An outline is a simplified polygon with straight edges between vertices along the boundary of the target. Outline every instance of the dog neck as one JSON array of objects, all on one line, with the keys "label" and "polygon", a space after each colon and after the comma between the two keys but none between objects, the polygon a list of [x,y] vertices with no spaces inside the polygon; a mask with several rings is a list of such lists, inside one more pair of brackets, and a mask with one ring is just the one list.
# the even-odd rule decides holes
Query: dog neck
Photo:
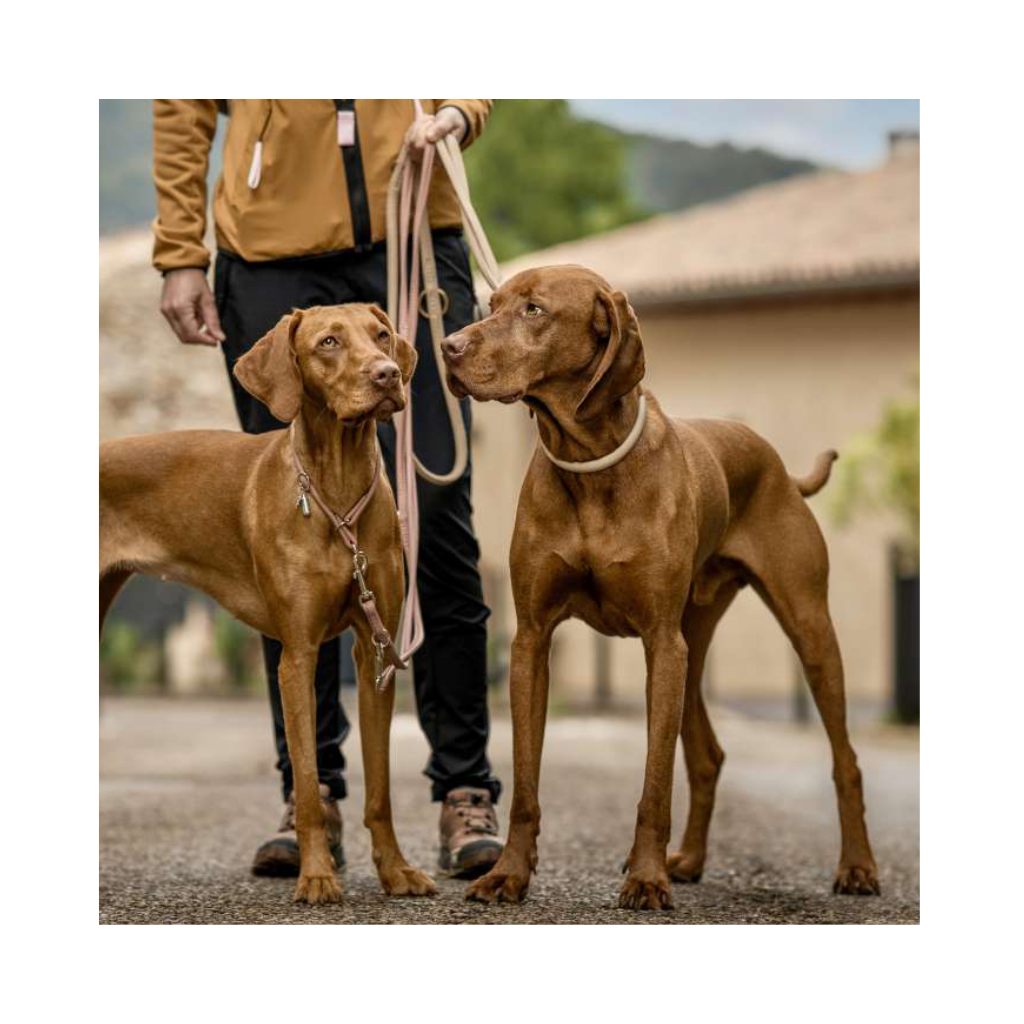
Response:
[{"label": "dog neck", "polygon": [[294,438],[295,450],[301,464],[310,476],[325,502],[336,512],[343,515],[365,494],[372,484],[378,452],[376,438],[376,420],[369,418],[353,426],[347,426],[324,407],[305,402],[295,423]]},{"label": "dog neck", "polygon": [[637,422],[641,392],[639,386],[617,400],[606,411],[583,422],[576,420],[574,413],[576,402],[565,398],[563,393],[546,393],[542,390],[527,397],[524,401],[535,414],[541,442],[549,454],[560,461],[579,463],[600,459],[619,448],[627,438]]}]

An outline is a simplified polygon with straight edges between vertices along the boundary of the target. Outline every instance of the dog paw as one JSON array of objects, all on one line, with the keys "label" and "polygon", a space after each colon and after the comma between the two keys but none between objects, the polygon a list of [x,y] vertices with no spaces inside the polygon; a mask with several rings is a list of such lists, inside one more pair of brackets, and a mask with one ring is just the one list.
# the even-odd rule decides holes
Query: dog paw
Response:
[{"label": "dog paw", "polygon": [[841,865],[837,871],[833,885],[833,892],[837,894],[854,895],[881,895],[876,866],[872,865],[867,867]]},{"label": "dog paw", "polygon": [[698,861],[694,856],[680,852],[669,854],[667,861],[667,869],[672,882],[696,884],[702,879],[703,863]]},{"label": "dog paw", "polygon": [[529,875],[523,875],[517,872],[501,870],[496,867],[475,881],[467,888],[465,896],[467,900],[491,904],[497,902],[514,904],[521,903],[527,894],[529,883]]},{"label": "dog paw", "polygon": [[380,882],[386,895],[394,897],[411,896],[432,896],[436,894],[436,887],[432,878],[422,871],[407,865],[379,871]]},{"label": "dog paw", "polygon": [[644,910],[655,909],[668,910],[673,909],[669,880],[667,876],[660,878],[629,877],[624,883],[619,897],[618,906],[623,909]]},{"label": "dog paw", "polygon": [[313,905],[336,903],[341,902],[343,894],[342,886],[333,875],[300,876],[296,888],[294,898],[295,902],[303,902]]}]

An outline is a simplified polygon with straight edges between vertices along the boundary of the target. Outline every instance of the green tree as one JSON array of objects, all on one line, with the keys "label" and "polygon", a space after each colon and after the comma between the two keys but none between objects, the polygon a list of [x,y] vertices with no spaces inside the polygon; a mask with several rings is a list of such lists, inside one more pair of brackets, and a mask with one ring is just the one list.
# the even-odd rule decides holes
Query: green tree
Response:
[{"label": "green tree", "polygon": [[611,229],[648,215],[629,198],[627,184],[627,144],[621,134],[594,122],[575,118],[564,99],[498,100],[483,135],[465,154],[473,200],[497,258],[502,261],[534,250]]},{"label": "green tree", "polygon": [[920,498],[920,394],[908,398],[894,399],[886,403],[879,425],[872,431],[854,438],[846,448],[837,467],[837,482],[832,505],[834,514],[839,524],[846,524],[857,512],[872,509],[887,509],[897,513],[902,525],[899,547],[905,568],[915,570],[919,562]]}]

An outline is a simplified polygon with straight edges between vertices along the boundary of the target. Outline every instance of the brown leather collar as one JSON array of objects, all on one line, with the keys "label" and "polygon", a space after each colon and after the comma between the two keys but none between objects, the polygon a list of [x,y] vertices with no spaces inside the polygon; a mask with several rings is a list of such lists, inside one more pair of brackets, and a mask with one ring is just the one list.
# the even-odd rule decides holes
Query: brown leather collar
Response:
[{"label": "brown leather collar", "polygon": [[359,601],[371,630],[375,654],[375,686],[378,691],[383,690],[391,680],[397,668],[405,668],[407,663],[399,654],[389,632],[383,623],[377,610],[373,593],[367,586],[365,577],[369,567],[367,556],[359,546],[356,531],[359,518],[373,497],[380,479],[381,455],[375,443],[376,459],[373,478],[369,487],[344,517],[333,511],[324,500],[299,460],[295,445],[294,421],[290,428],[289,444],[297,478],[299,494],[296,504],[307,519],[311,514],[307,498],[312,497],[339,533],[353,556],[353,579],[359,586]]}]

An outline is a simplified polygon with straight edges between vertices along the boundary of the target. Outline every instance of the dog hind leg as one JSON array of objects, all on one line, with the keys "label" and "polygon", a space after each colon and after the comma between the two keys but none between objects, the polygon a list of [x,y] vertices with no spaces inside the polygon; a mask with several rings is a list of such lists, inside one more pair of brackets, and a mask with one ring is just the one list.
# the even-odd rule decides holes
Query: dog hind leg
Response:
[{"label": "dog hind leg", "polygon": [[706,606],[689,602],[683,618],[683,634],[689,648],[689,679],[685,691],[681,735],[690,791],[688,818],[680,850],[668,857],[667,863],[670,876],[676,882],[696,883],[700,881],[705,863],[709,827],[714,807],[716,785],[725,756],[718,742],[709,719],[702,692],[702,677],[708,650],[716,627],[742,585],[740,581],[728,581],[719,587],[712,602]]},{"label": "dog hind leg", "polygon": [[827,592],[827,555],[819,532],[807,533],[808,543],[796,545],[786,552],[786,562],[756,572],[753,585],[775,616],[795,648],[829,739],[833,756],[833,776],[837,797],[841,829],[841,855],[833,886],[833,892],[866,895],[879,893],[878,875],[867,833],[861,774],[855,753],[848,737],[843,666],[838,642],[828,609]]}]

